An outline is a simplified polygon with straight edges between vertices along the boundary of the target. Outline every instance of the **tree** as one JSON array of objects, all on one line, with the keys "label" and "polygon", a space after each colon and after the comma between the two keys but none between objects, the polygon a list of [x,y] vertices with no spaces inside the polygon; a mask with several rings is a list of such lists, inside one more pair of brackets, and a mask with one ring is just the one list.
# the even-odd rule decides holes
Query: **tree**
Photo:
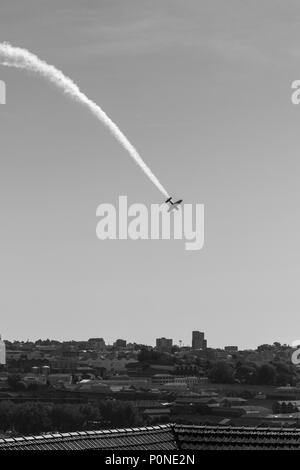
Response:
[{"label": "tree", "polygon": [[62,405],[54,405],[50,413],[50,418],[52,423],[53,429],[62,432],[67,432],[71,431],[82,430],[87,420],[82,411],[78,405],[64,404]]},{"label": "tree", "polygon": [[26,386],[25,385],[21,380],[21,379],[20,375],[16,374],[10,374],[8,377],[8,384],[12,391],[21,391],[26,390]]},{"label": "tree", "polygon": [[239,380],[241,384],[253,384],[255,379],[257,367],[256,367],[252,365],[244,364],[239,364],[241,365],[237,366],[235,374],[235,378]]},{"label": "tree", "polygon": [[155,363],[164,364],[174,364],[175,360],[175,358],[171,355],[167,353],[164,353],[144,348],[145,349],[141,349],[138,355],[138,361],[142,363],[151,364]]},{"label": "tree", "polygon": [[258,352],[271,351],[273,349],[272,345],[266,344],[265,344],[258,346],[257,349]]},{"label": "tree", "polygon": [[127,402],[117,401],[101,401],[99,404],[99,410],[101,415],[106,422],[109,422],[112,427],[121,426],[136,426],[142,423],[141,419],[138,415],[136,410],[131,403]]},{"label": "tree", "polygon": [[89,403],[81,405],[80,404],[79,409],[80,413],[84,416],[84,427],[87,428],[89,427],[89,422],[96,422],[101,420],[101,416],[99,408],[96,405]]},{"label": "tree", "polygon": [[287,364],[283,362],[276,362],[275,366],[276,370],[276,382],[278,385],[285,386],[294,382],[294,373],[293,366]]},{"label": "tree", "polygon": [[2,401],[4,402],[0,402],[0,430],[4,432],[5,432],[11,429],[12,425],[14,411],[15,405],[10,401]]},{"label": "tree", "polygon": [[268,364],[262,364],[258,369],[256,375],[256,383],[262,385],[274,385],[276,376],[276,371],[274,367],[272,365]]},{"label": "tree", "polygon": [[20,433],[25,435],[32,434],[37,434],[51,429],[51,422],[49,418],[49,405],[31,402],[32,403],[24,403],[17,405],[14,413],[13,422],[15,430]]},{"label": "tree", "polygon": [[234,383],[234,375],[232,366],[223,361],[218,361],[213,367],[209,373],[209,377],[212,382],[217,383]]}]

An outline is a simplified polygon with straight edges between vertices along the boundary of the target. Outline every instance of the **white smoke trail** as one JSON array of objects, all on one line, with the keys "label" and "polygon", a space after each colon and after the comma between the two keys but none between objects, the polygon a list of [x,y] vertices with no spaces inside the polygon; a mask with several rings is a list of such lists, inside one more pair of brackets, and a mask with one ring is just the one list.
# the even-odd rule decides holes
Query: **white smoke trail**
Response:
[{"label": "white smoke trail", "polygon": [[29,70],[34,72],[44,77],[53,83],[59,88],[69,95],[75,100],[88,107],[91,112],[105,125],[106,125],[113,135],[121,144],[149,178],[162,193],[165,197],[169,197],[168,193],[156,177],[145,163],[137,151],[118,127],[97,104],[88,98],[70,78],[64,75],[61,71],[41,60],[35,55],[25,49],[14,47],[7,43],[0,43],[0,64],[6,66]]}]

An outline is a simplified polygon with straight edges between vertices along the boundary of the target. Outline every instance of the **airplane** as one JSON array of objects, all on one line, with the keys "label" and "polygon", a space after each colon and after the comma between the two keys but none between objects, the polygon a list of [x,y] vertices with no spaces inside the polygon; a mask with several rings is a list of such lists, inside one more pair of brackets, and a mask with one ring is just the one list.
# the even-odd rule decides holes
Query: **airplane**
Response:
[{"label": "airplane", "polygon": [[178,207],[183,201],[182,199],[179,200],[175,202],[172,201],[172,199],[174,198],[170,197],[164,202],[169,205],[168,213],[169,212],[170,212],[175,209],[175,210],[179,210]]}]

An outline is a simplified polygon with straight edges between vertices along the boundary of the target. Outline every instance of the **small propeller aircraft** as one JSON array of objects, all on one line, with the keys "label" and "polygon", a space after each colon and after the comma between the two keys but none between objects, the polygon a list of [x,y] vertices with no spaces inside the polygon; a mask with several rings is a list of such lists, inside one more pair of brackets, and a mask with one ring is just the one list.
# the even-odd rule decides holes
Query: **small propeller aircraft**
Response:
[{"label": "small propeller aircraft", "polygon": [[175,210],[179,210],[178,207],[183,201],[182,199],[179,200],[175,202],[172,201],[172,199],[174,198],[170,197],[164,202],[169,205],[168,213],[169,212],[170,212],[175,209]]}]

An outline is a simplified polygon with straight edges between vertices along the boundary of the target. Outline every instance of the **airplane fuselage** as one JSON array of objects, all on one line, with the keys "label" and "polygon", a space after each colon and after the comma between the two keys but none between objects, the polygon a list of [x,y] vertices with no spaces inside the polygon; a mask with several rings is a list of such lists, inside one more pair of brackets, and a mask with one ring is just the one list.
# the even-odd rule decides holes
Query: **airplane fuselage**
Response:
[{"label": "airplane fuselage", "polygon": [[169,211],[176,209],[174,210],[178,210],[178,206],[184,201],[181,199],[175,202],[173,202],[172,197],[170,197],[164,202],[169,205],[169,206],[168,212],[171,212]]}]

